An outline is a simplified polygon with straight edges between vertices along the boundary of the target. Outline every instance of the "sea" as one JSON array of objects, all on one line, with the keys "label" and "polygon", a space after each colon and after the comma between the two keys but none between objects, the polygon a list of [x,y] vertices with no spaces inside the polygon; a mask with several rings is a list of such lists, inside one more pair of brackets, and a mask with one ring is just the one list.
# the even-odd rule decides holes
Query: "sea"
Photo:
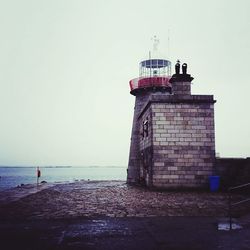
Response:
[{"label": "sea", "polygon": [[[44,181],[48,183],[61,182],[72,182],[82,180],[126,180],[127,171],[127,167],[117,166],[84,166],[80,167],[62,166],[48,166],[44,167],[39,167],[41,173],[41,177],[39,178],[39,182]],[[27,184],[37,184],[37,167],[14,167],[2,166],[0,169],[0,191]]]}]

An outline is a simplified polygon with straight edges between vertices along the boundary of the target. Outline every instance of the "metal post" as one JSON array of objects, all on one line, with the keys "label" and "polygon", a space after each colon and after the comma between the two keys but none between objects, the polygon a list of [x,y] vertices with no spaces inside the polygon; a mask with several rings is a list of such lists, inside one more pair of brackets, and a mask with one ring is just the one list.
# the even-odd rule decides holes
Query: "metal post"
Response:
[{"label": "metal post", "polygon": [[39,167],[37,167],[36,175],[37,177],[37,188],[38,186],[38,173]]},{"label": "metal post", "polygon": [[232,230],[232,210],[231,212],[232,206],[231,208],[232,198],[231,191],[229,188],[229,212],[228,210],[229,214],[229,222],[230,230]]},{"label": "metal post", "polygon": [[250,186],[250,183],[247,183],[245,184],[233,187],[230,187],[228,190],[228,213],[230,226],[230,230],[232,230],[232,209],[234,206],[238,206],[239,205],[250,201],[250,198],[247,197],[246,199],[235,202],[232,202],[232,193],[234,190],[238,190],[243,188],[248,187]]}]

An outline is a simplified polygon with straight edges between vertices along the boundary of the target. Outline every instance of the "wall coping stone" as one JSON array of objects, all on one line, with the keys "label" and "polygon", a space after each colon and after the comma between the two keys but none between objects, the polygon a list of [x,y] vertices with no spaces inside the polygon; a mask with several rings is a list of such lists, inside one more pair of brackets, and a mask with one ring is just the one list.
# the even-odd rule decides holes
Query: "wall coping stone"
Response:
[{"label": "wall coping stone", "polygon": [[138,116],[138,119],[142,118],[141,117],[149,107],[152,103],[172,103],[181,104],[194,103],[198,104],[205,103],[209,103],[213,104],[216,103],[216,100],[214,100],[214,96],[212,95],[172,95],[156,94],[152,94],[146,104],[144,105],[141,112]]}]

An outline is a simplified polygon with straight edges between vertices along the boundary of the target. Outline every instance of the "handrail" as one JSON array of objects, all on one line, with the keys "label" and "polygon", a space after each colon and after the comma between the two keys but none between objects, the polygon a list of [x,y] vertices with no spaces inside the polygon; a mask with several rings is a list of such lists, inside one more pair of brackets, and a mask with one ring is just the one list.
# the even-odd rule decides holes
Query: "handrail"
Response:
[{"label": "handrail", "polygon": [[245,183],[247,184],[244,184],[233,187],[228,188],[229,196],[229,204],[228,211],[230,227],[230,230],[232,230],[232,207],[235,206],[236,206],[243,203],[248,202],[250,201],[250,197],[243,200],[241,200],[237,202],[232,203],[232,191],[236,191],[235,190],[244,188],[250,186],[250,183]]},{"label": "handrail", "polygon": [[245,183],[247,184],[238,185],[240,186],[231,187],[228,189],[229,191],[237,189],[248,186],[250,185],[250,183]]}]

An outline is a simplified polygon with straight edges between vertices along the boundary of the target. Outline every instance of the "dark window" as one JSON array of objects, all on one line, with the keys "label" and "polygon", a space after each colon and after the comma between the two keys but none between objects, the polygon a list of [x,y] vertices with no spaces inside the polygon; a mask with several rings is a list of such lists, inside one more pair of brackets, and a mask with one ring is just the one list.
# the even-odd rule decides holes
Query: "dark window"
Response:
[{"label": "dark window", "polygon": [[143,123],[143,137],[148,137],[148,120],[145,120]]}]

